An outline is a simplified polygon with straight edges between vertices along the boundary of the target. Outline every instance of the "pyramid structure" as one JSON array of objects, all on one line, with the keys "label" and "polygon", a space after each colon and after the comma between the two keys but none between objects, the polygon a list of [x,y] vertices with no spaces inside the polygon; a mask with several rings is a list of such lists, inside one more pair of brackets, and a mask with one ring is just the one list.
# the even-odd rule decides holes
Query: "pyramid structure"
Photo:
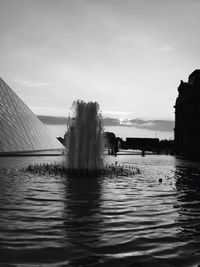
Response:
[{"label": "pyramid structure", "polygon": [[47,150],[51,150],[64,149],[63,145],[54,137],[48,129],[36,116],[18,96],[14,92],[0,77],[0,154],[9,153],[15,153],[36,151]]}]

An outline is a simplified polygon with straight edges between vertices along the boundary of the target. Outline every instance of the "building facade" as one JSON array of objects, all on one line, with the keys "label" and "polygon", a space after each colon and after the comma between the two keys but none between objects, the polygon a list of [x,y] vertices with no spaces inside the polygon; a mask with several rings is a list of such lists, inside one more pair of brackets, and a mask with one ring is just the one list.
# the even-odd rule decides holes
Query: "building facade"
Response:
[{"label": "building facade", "polygon": [[36,116],[18,96],[14,92],[0,77],[0,155],[11,154],[17,154],[30,152],[43,151],[60,150],[64,150],[64,146],[54,137],[52,135],[48,129]]},{"label": "building facade", "polygon": [[174,131],[175,143],[175,153],[180,156],[188,158],[200,158],[200,70],[196,70],[191,73],[188,79],[188,82],[181,81],[178,90],[178,96],[176,100],[175,109],[175,127]]}]

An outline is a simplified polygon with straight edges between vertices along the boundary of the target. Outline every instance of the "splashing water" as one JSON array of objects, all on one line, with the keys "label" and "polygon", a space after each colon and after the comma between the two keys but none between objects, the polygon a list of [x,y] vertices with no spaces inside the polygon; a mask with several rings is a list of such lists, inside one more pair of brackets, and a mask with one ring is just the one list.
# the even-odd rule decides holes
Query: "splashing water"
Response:
[{"label": "splashing water", "polygon": [[99,106],[97,102],[90,102],[86,103],[83,101],[75,101],[72,106],[72,116],[68,120],[68,130],[65,136],[66,148],[66,161],[58,164],[57,163],[45,164],[46,163],[30,165],[24,170],[31,172],[41,174],[69,175],[73,174],[73,177],[77,177],[86,175],[88,178],[88,175],[93,177],[106,176],[112,177],[113,176],[130,176],[141,173],[139,169],[130,165],[123,166],[115,164],[104,164],[103,157],[104,144],[102,120],[99,110]]},{"label": "splashing water", "polygon": [[96,171],[100,170],[103,166],[103,133],[102,118],[99,112],[99,106],[97,102],[93,102],[75,101],[72,106],[73,112],[73,117],[69,119],[68,131],[66,140],[67,154],[67,169],[71,171],[90,172]]}]

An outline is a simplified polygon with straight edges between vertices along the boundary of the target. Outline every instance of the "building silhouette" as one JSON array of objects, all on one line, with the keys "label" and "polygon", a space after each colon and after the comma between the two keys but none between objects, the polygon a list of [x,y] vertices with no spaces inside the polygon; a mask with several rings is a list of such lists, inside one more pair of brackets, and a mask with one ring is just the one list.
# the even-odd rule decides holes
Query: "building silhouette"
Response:
[{"label": "building silhouette", "polygon": [[126,145],[128,149],[140,150],[145,151],[157,151],[159,147],[159,139],[157,138],[141,138],[129,137],[127,138],[126,139]]},{"label": "building silhouette", "polygon": [[175,137],[175,153],[180,156],[187,158],[200,158],[200,70],[196,70],[191,73],[188,79],[188,82],[181,81],[178,90],[178,96],[176,100],[175,109],[175,133],[174,131]]},{"label": "building silhouette", "polygon": [[54,137],[53,137],[48,129],[36,116],[18,96],[14,92],[0,77],[0,155],[18,154],[30,152],[43,151],[49,151],[48,153],[52,153],[50,151],[54,151],[58,149],[64,150],[63,145]]}]

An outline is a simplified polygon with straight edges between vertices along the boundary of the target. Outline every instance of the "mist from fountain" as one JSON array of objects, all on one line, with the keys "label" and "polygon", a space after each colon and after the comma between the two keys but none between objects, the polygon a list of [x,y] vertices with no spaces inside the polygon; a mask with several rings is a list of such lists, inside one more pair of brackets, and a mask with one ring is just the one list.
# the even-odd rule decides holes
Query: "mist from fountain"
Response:
[{"label": "mist from fountain", "polygon": [[67,169],[71,172],[93,172],[101,170],[103,167],[103,132],[102,117],[99,111],[99,106],[97,102],[86,102],[78,100],[73,103],[72,109],[73,113],[68,122],[68,129],[66,141],[67,153]]}]

